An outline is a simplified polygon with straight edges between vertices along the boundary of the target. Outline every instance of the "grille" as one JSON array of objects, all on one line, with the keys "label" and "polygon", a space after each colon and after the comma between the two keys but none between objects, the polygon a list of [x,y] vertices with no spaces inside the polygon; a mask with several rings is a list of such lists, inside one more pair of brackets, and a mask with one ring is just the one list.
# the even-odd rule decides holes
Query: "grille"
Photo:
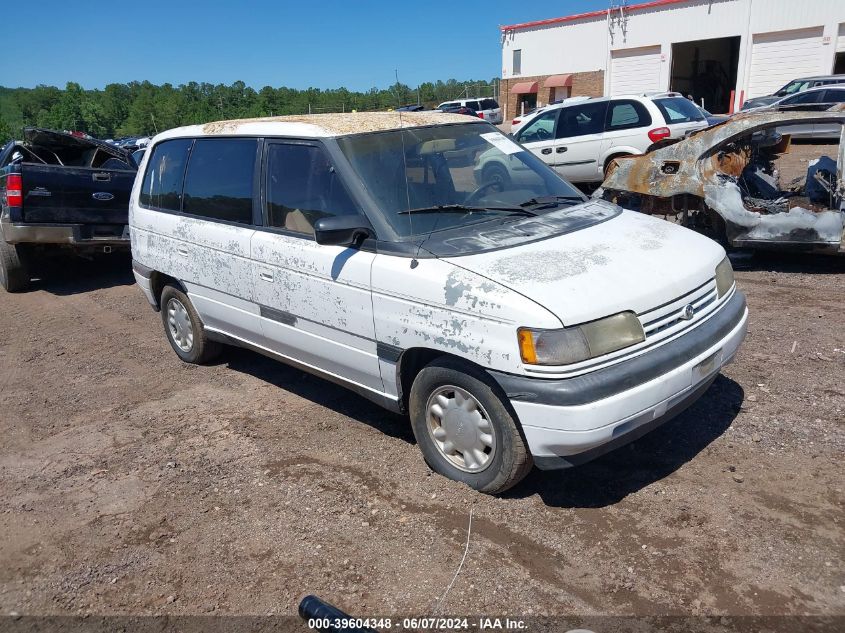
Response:
[{"label": "grille", "polygon": [[[693,326],[713,310],[717,303],[717,292],[714,278],[694,290],[671,301],[659,307],[639,315],[639,318],[644,330],[647,342],[654,342]],[[693,316],[685,319],[685,312],[690,304],[693,309]]]}]

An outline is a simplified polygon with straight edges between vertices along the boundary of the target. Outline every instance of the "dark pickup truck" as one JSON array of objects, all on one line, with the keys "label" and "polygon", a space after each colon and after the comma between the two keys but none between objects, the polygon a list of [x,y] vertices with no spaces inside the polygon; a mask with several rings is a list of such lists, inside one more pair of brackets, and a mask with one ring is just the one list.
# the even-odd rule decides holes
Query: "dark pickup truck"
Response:
[{"label": "dark pickup truck", "polygon": [[44,251],[62,248],[82,252],[108,252],[129,248],[128,217],[128,203],[137,170],[135,162],[126,150],[95,139],[38,128],[29,128],[24,131],[24,140],[10,142],[0,152],[0,283],[8,292],[25,291],[31,280],[30,266]]}]

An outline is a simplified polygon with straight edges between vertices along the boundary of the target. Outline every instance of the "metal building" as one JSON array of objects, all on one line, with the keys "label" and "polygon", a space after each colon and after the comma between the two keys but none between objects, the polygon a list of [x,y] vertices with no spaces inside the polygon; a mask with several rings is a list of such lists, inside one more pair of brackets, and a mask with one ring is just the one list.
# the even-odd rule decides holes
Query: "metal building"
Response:
[{"label": "metal building", "polygon": [[615,0],[604,10],[531,22],[502,26],[502,98],[509,118],[522,110],[569,96],[582,95],[596,96],[655,90],[674,90],[690,96],[716,114],[737,110],[744,99],[772,93],[794,78],[845,72],[845,0],[655,0],[638,4]]}]

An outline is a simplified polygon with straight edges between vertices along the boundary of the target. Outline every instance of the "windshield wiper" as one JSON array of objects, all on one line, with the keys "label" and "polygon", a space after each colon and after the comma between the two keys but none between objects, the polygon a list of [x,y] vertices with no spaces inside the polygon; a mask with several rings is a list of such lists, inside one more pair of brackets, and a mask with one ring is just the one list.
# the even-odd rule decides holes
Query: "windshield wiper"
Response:
[{"label": "windshield wiper", "polygon": [[413,214],[438,213],[440,212],[459,211],[470,213],[503,212],[527,216],[535,216],[538,214],[521,206],[471,206],[459,204],[447,204],[443,205],[435,205],[428,207],[422,207],[399,211],[398,215]]},{"label": "windshield wiper", "polygon": [[537,209],[543,209],[557,206],[563,202],[570,202],[579,203],[584,202],[584,199],[578,196],[549,195],[547,196],[534,197],[520,204],[521,207],[534,207]]}]

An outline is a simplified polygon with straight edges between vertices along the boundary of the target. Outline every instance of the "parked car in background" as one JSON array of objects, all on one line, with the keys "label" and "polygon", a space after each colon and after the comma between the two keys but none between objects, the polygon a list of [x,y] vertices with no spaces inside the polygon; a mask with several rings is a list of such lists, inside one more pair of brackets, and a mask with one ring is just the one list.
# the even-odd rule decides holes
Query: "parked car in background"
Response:
[{"label": "parked car in background", "polygon": [[[502,492],[520,481],[534,464],[545,469],[575,466],[636,438],[680,412],[704,392],[737,351],[746,331],[747,309],[722,246],[696,233],[603,201],[590,201],[532,154],[483,120],[436,113],[391,112],[284,117],[256,122],[231,121],[173,129],[154,138],[132,193],[130,215],[134,277],[152,307],[161,312],[164,333],[175,353],[187,363],[209,362],[225,344],[247,347],[339,383],[393,411],[406,413],[424,459],[435,471],[486,493]],[[524,173],[519,182],[478,181],[453,153],[457,147],[514,158],[506,164]]]},{"label": "parked car in background", "polygon": [[[811,88],[806,90],[783,98],[767,106],[751,110],[756,111],[778,110],[783,111],[823,111],[835,106],[845,103],[845,84],[838,86],[834,85]],[[823,139],[838,139],[841,126],[829,123],[808,123],[777,128],[781,134],[788,134],[794,138]]]},{"label": "parked car in background", "polygon": [[474,110],[468,107],[464,106],[456,105],[446,105],[438,108],[437,111],[445,113],[458,114],[480,118],[478,113]]},{"label": "parked car in background", "polygon": [[769,105],[785,97],[816,87],[845,83],[845,75],[832,75],[820,76],[797,79],[793,80],[771,95],[752,98],[745,101],[742,106],[742,110],[748,110]]},{"label": "parked car in background", "polygon": [[129,248],[128,219],[128,203],[137,168],[128,151],[90,137],[37,128],[26,128],[23,141],[14,141],[5,146],[0,154],[0,277],[0,284],[9,292],[24,291],[31,281],[30,266],[45,250],[70,249],[76,252],[106,251]]},{"label": "parked car in background", "polygon": [[[549,106],[524,123],[513,137],[569,181],[581,183],[601,182],[609,165],[617,157],[643,154],[655,143],[665,139],[682,138],[693,131],[707,127],[706,119],[697,106],[678,93],[662,93],[654,96],[631,95],[597,98],[582,98],[577,101]],[[519,168],[511,169],[505,164],[511,157],[490,154],[482,157],[476,169],[488,174],[487,179],[520,176]]]},{"label": "parked car in background", "polygon": [[443,111],[454,111],[455,108],[462,107],[466,107],[476,112],[478,117],[497,125],[503,123],[503,116],[502,111],[497,101],[491,98],[480,98],[457,99],[445,102],[437,106],[437,109]]},{"label": "parked car in background", "polygon": [[717,115],[711,113],[701,106],[697,106],[705,118],[709,127],[729,120],[730,116],[728,115]]},{"label": "parked car in background", "polygon": [[418,104],[409,104],[395,108],[395,111],[400,112],[416,112],[425,110],[425,106]]}]

